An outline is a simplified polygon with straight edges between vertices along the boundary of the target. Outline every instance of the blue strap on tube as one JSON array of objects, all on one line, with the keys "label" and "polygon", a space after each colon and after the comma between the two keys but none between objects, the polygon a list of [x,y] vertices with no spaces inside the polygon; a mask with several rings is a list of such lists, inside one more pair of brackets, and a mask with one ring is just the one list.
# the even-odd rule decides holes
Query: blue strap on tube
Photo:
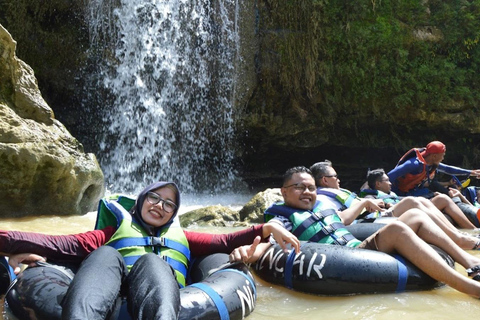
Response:
[{"label": "blue strap on tube", "polygon": [[408,277],[408,272],[407,267],[406,267],[404,258],[399,255],[394,255],[395,259],[397,260],[398,272],[398,282],[396,290],[396,292],[403,292],[405,291]]},{"label": "blue strap on tube", "polygon": [[295,250],[292,249],[289,254],[286,261],[284,274],[285,276],[285,286],[290,289],[294,288],[293,287],[293,265],[295,258],[296,255]]},{"label": "blue strap on tube", "polygon": [[207,294],[212,300],[217,308],[218,312],[219,312],[220,320],[229,320],[229,313],[227,308],[223,300],[219,294],[213,289],[209,286],[203,283],[195,283],[190,285],[190,287],[195,287],[201,290]]}]

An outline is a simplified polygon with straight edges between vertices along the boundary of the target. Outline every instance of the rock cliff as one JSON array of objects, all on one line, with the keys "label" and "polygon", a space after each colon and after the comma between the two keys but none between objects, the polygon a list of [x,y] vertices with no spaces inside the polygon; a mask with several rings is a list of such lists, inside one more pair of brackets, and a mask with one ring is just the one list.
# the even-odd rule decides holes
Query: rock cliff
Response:
[{"label": "rock cliff", "polygon": [[54,116],[53,112],[41,96],[33,70],[25,63],[16,57],[16,43],[6,29],[0,24],[0,186],[0,216],[5,217],[16,217],[34,215],[61,215],[82,214],[96,209],[97,204],[104,191],[103,175],[94,155],[84,153],[82,146]]},{"label": "rock cliff", "polygon": [[[382,167],[389,171],[408,148],[423,146],[432,140],[442,140],[448,147],[445,163],[471,168],[479,166],[480,118],[478,73],[480,66],[480,50],[478,32],[480,28],[480,7],[474,2],[409,0],[398,2],[365,1],[280,1],[261,0],[242,2],[239,12],[239,65],[236,97],[237,133],[240,146],[237,155],[239,177],[258,189],[278,186],[280,176],[289,166],[310,164],[323,159],[332,160],[342,180],[342,186],[355,190],[360,186],[368,168]],[[0,19],[21,44],[21,56],[40,73],[39,80],[59,119],[73,132],[86,141],[88,133],[69,114],[86,113],[73,107],[76,93],[83,74],[89,55],[83,15],[85,2],[57,0],[48,3],[13,0],[0,0],[3,10]]]}]

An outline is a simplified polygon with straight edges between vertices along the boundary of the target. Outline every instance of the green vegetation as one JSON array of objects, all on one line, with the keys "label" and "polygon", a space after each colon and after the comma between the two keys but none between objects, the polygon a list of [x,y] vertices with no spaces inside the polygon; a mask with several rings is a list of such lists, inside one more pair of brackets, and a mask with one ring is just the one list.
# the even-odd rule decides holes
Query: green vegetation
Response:
[{"label": "green vegetation", "polygon": [[[392,166],[403,152],[414,146],[421,146],[431,140],[440,139],[448,145],[447,163],[472,167],[477,167],[480,159],[480,111],[479,98],[480,48],[480,0],[245,0],[258,11],[245,13],[255,15],[254,36],[243,41],[253,46],[250,50],[256,74],[250,74],[242,91],[245,97],[238,109],[246,112],[239,122],[239,132],[245,133],[243,150],[238,152],[241,171],[269,176],[297,164],[300,156],[307,164],[319,159],[319,152],[325,151],[325,157],[342,156],[352,164],[350,147],[362,148],[362,160],[355,159],[358,166]],[[57,115],[65,114],[66,126],[72,110],[79,108],[86,74],[95,68],[94,54],[108,54],[89,47],[87,30],[83,15],[87,2],[83,0],[0,0],[0,21],[18,42],[17,55],[35,70],[42,93]],[[380,157],[374,152],[381,150],[385,163],[374,163]],[[100,38],[99,44],[109,40]],[[319,146],[329,146],[327,151]],[[244,70],[238,70],[239,78]],[[249,98],[245,92],[253,92]],[[89,133],[81,130],[83,136]],[[255,87],[245,87],[255,83]]]},{"label": "green vegetation", "polygon": [[[285,132],[286,121],[293,120],[290,127],[295,128],[294,122],[301,122],[297,130],[304,130],[309,123],[325,129],[337,128],[336,143],[351,139],[351,135],[343,138],[338,129],[355,129],[359,139],[370,146],[381,146],[385,137],[399,146],[411,146],[414,141],[425,141],[425,137],[411,137],[413,132],[439,130],[447,125],[450,132],[468,132],[465,128],[476,127],[472,132],[480,133],[479,123],[476,116],[480,111],[479,101],[480,95],[478,74],[480,70],[479,38],[480,34],[480,1],[428,0],[370,0],[352,1],[346,0],[272,1],[261,2],[260,9],[259,31],[265,50],[261,51],[261,79],[259,93],[250,103],[248,112],[257,120],[263,118],[266,126],[270,126],[270,132]],[[267,121],[269,114],[281,115],[284,121],[276,127]],[[381,129],[377,136],[367,129],[373,122],[378,123]]]}]

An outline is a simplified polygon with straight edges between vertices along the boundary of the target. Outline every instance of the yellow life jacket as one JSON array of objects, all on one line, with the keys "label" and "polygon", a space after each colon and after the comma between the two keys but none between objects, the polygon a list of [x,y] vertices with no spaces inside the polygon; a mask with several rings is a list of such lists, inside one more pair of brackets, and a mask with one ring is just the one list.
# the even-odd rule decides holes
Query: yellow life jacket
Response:
[{"label": "yellow life jacket", "polygon": [[172,223],[159,229],[155,236],[150,236],[138,222],[134,220],[128,211],[132,208],[135,203],[134,199],[123,196],[115,196],[109,199],[103,199],[100,201],[95,229],[102,229],[108,226],[114,226],[116,231],[106,244],[115,248],[121,253],[129,270],[138,259],[141,256],[147,253],[155,253],[164,259],[175,270],[177,281],[182,288],[186,285],[186,278],[188,265],[190,258],[190,253],[188,242],[176,216]]}]

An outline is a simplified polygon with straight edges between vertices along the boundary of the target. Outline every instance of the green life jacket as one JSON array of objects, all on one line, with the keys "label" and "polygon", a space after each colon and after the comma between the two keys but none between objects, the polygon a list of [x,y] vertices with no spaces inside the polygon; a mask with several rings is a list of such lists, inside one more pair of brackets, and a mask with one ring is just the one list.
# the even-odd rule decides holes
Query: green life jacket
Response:
[{"label": "green life jacket", "polygon": [[350,190],[339,188],[341,189],[330,188],[318,187],[317,190],[317,195],[325,195],[341,203],[343,207],[339,210],[342,211],[350,207],[355,199],[357,199],[357,195],[353,192],[349,191]]},{"label": "green life jacket", "polygon": [[333,244],[352,247],[358,246],[361,242],[352,235],[345,227],[335,210],[331,209],[321,210],[321,206],[318,200],[312,210],[302,211],[286,206],[283,202],[275,203],[267,209],[264,214],[264,219],[266,222],[276,216],[287,217],[293,224],[292,232],[299,240],[329,244]]},{"label": "green life jacket", "polygon": [[186,285],[186,278],[188,265],[190,258],[190,253],[187,239],[180,225],[177,217],[169,224],[161,228],[155,236],[148,235],[142,226],[136,221],[132,217],[128,211],[132,208],[135,203],[134,199],[128,197],[116,195],[108,199],[102,199],[99,204],[97,220],[95,229],[102,229],[108,226],[116,227],[116,231],[106,244],[115,248],[121,253],[129,270],[138,259],[143,255],[147,253],[155,253],[164,259],[175,270],[177,281],[182,288]]},{"label": "green life jacket", "polygon": [[362,189],[359,195],[361,198],[365,198],[367,195],[371,195],[375,197],[377,199],[382,199],[384,203],[389,204],[393,204],[391,205],[398,203],[401,199],[393,191],[392,193],[388,194],[379,190],[371,189]]}]

